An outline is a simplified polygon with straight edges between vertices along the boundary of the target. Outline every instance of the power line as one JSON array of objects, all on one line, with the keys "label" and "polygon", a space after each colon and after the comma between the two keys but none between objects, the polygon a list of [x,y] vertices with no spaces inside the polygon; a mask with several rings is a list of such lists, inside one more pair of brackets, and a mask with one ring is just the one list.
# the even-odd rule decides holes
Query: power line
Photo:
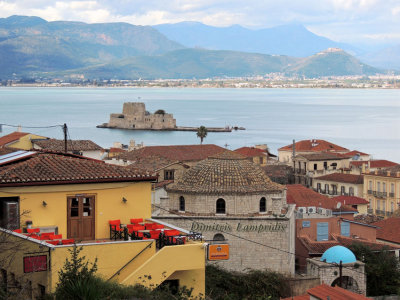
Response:
[{"label": "power line", "polygon": [[42,126],[30,126],[16,125],[0,123],[0,127],[3,126],[5,126],[17,128],[21,127],[24,128],[36,129],[45,128],[50,128],[63,127],[63,125],[58,125]]},{"label": "power line", "polygon": [[[218,230],[218,231],[237,238],[240,239],[250,242],[254,244],[282,252],[292,255],[296,258],[296,254],[292,252],[277,248],[258,242],[226,231],[222,230]],[[153,206],[162,210],[170,213],[177,216],[182,217],[185,219],[196,222],[202,225],[207,225],[203,223],[188,216],[181,215],[176,213],[176,212],[166,209],[154,204],[152,204]],[[365,272],[361,272],[349,267],[343,266],[341,267],[361,274],[366,275],[366,273]],[[324,262],[331,265],[331,266],[338,267],[340,266],[336,263],[334,263]],[[306,258],[310,258],[310,257],[297,254],[297,257]]]}]

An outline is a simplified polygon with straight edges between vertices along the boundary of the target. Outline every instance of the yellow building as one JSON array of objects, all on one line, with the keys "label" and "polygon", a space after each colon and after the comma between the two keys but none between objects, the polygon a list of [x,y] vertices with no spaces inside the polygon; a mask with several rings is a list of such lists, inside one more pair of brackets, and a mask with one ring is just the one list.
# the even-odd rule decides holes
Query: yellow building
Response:
[{"label": "yellow building", "polygon": [[[148,223],[158,222],[151,219],[151,184],[157,176],[95,161],[66,155],[47,154],[30,152],[21,154],[19,151],[16,157],[0,158],[0,203],[2,207],[0,221],[2,229],[0,235],[4,239],[8,239],[10,245],[18,245],[10,250],[2,249],[0,261],[9,263],[0,265],[2,278],[6,280],[9,286],[15,286],[15,281],[29,284],[31,297],[36,298],[45,291],[53,292],[58,280],[58,272],[69,254],[72,245],[54,245],[42,238],[47,231],[62,235],[61,242],[71,238],[79,245],[83,246],[82,254],[91,259],[98,258],[98,274],[104,278],[115,280],[120,283],[129,285],[139,283],[149,287],[155,287],[163,282],[173,280],[183,286],[193,290],[193,295],[205,294],[205,273],[204,244],[193,239],[189,232],[163,222],[165,229],[177,229],[185,243],[163,247],[156,243],[157,238],[151,239],[124,240],[122,239],[110,240],[109,220],[119,220],[123,224],[129,224],[132,218],[141,218]],[[9,231],[27,226],[41,230],[38,237]]]},{"label": "yellow building", "polygon": [[48,139],[45,137],[29,133],[26,133],[17,131],[15,132],[11,133],[2,137],[0,137],[0,147],[7,147],[25,150],[29,150],[33,149],[32,139],[33,140]]},{"label": "yellow building", "polygon": [[368,170],[364,173],[364,198],[368,200],[370,204],[369,209],[369,213],[373,213],[382,216],[391,216],[395,211],[399,209],[400,203],[400,165],[392,167],[372,172]]}]

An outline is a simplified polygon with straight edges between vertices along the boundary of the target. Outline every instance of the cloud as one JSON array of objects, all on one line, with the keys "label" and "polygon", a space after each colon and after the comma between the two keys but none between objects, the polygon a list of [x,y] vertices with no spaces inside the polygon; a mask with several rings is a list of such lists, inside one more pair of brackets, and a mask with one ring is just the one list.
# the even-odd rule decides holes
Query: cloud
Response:
[{"label": "cloud", "polygon": [[317,33],[339,41],[359,39],[375,35],[396,36],[400,23],[400,7],[397,0],[269,0],[168,0],[75,0],[71,1],[63,0],[50,1],[46,0],[0,0],[0,17],[7,17],[14,14],[39,16],[49,21],[59,20],[80,21],[89,23],[106,22],[126,22],[137,25],[151,25],[163,23],[174,23],[184,21],[197,21],[216,26],[226,26],[237,24],[252,28],[264,28],[291,23],[299,23],[303,24]]}]

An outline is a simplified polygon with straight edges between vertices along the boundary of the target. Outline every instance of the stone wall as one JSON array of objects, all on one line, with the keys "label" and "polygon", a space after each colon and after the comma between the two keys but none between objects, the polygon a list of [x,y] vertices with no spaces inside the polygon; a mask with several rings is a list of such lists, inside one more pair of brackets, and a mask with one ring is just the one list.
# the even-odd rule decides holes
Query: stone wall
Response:
[{"label": "stone wall", "polygon": [[[311,276],[320,277],[320,284],[324,283],[331,286],[334,281],[339,278],[339,266],[332,264],[323,262],[318,259],[320,258],[315,258],[311,259],[307,259],[307,275]],[[366,284],[365,263],[358,261],[354,263],[343,264],[342,271],[342,276],[347,276],[353,278],[357,284],[357,290],[353,287],[352,291],[365,295],[366,295]]]},{"label": "stone wall", "polygon": [[282,207],[286,207],[286,192],[285,190],[281,193],[262,194],[254,195],[249,194],[243,195],[228,195],[224,194],[218,195],[209,195],[197,194],[199,195],[169,192],[169,203],[161,204],[165,209],[178,211],[179,207],[179,197],[183,196],[185,199],[185,211],[190,213],[191,212],[198,214],[210,215],[216,213],[216,201],[220,198],[224,199],[226,204],[226,215],[260,214],[260,200],[263,196],[266,200],[266,213],[280,215]]},{"label": "stone wall", "polygon": [[169,216],[159,216],[153,218],[172,224],[190,231],[201,232],[208,243],[218,243],[213,241],[215,234],[222,234],[229,245],[230,249],[230,257],[228,261],[211,262],[209,263],[217,264],[227,269],[237,271],[245,271],[249,269],[257,269],[259,270],[268,269],[282,273],[290,274],[294,274],[294,265],[295,259],[293,254],[295,250],[294,247],[294,214],[290,214],[290,218],[256,217],[251,218],[227,217],[203,217]]}]

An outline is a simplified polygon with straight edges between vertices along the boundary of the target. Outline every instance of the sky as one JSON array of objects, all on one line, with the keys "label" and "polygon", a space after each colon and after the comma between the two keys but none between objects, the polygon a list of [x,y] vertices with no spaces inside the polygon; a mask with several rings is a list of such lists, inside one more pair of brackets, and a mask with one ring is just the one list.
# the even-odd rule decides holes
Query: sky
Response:
[{"label": "sky", "polygon": [[125,22],[137,25],[152,25],[185,21],[198,21],[208,25],[223,27],[237,24],[249,28],[257,29],[295,23],[302,24],[315,33],[340,42],[375,43],[400,43],[400,0],[81,0],[70,1],[62,0],[0,0],[0,17],[7,17],[13,15],[20,15],[39,16],[48,21],[64,20],[69,21],[80,21],[88,23],[119,22]]}]

